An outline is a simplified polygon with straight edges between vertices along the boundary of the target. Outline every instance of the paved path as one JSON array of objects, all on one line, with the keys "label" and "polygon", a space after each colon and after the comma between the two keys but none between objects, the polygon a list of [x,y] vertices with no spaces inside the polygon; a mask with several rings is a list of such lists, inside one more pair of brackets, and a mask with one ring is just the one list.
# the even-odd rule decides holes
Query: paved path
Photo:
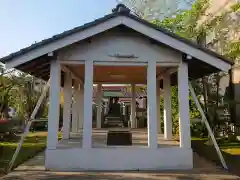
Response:
[{"label": "paved path", "polygon": [[18,169],[3,178],[3,180],[235,180],[240,179],[240,177],[235,176],[230,174],[221,168],[217,167],[212,164],[201,158],[195,154],[194,157],[194,163],[195,167],[191,170],[185,171],[168,171],[146,172],[148,171],[140,172],[82,172],[53,172],[45,171],[40,167],[26,170],[22,170]]},{"label": "paved path", "polygon": [[[238,177],[229,173],[225,170],[221,168],[214,165],[203,158],[194,153],[194,167],[192,170],[182,171],[184,170],[178,171],[154,171],[146,172],[148,171],[140,172],[132,172],[128,171],[124,172],[52,172],[44,170],[44,153],[40,153],[40,154],[36,156],[32,159],[26,162],[17,168],[12,172],[6,176],[1,179],[6,180],[231,180],[235,180],[240,179],[240,177]],[[139,136],[146,136],[144,135],[140,134]]]}]

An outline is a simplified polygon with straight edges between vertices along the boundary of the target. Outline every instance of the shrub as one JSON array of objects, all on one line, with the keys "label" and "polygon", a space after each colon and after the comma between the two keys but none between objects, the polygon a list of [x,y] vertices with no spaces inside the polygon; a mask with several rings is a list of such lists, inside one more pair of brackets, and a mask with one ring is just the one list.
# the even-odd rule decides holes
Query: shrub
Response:
[{"label": "shrub", "polygon": [[14,127],[14,122],[10,120],[0,120],[0,141],[7,141],[5,140],[12,141],[18,139],[16,135],[15,136],[16,129]]},{"label": "shrub", "polygon": [[198,137],[206,137],[208,134],[208,132],[204,123],[200,122],[196,122],[195,124],[195,122],[191,122],[190,128],[191,132],[191,136]]}]

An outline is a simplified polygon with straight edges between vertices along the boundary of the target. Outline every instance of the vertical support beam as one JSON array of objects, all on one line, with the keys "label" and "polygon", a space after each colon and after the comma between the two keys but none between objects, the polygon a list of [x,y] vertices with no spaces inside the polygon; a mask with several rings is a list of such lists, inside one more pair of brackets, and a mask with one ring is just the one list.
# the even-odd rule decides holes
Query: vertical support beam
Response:
[{"label": "vertical support beam", "polygon": [[78,99],[79,103],[78,111],[79,109],[78,114],[78,128],[81,129],[83,128],[84,114],[84,86],[85,85],[81,84],[79,90],[79,95]]},{"label": "vertical support beam", "polygon": [[80,90],[80,84],[77,85],[76,94],[76,107],[77,115],[76,120],[77,118],[76,122],[77,120],[76,124],[77,126],[76,129],[78,133],[79,128],[80,124],[79,126],[80,120],[80,106],[81,102],[80,95],[81,97]]},{"label": "vertical support beam", "polygon": [[148,107],[147,106],[148,114],[148,120],[147,118],[148,124],[148,144],[149,148],[156,148],[158,147],[157,128],[157,117],[156,98],[156,61],[152,60],[150,61],[148,61],[147,76],[147,95],[148,101],[147,99]]},{"label": "vertical support beam", "polygon": [[185,148],[191,148],[190,126],[189,109],[189,96],[188,77],[188,64],[184,62],[182,62],[179,64],[178,73],[178,92],[179,112],[179,123],[180,143],[180,147]]},{"label": "vertical support beam", "polygon": [[59,122],[60,108],[59,103],[60,105],[60,85],[61,71],[60,64],[57,60],[53,60],[51,61],[50,70],[50,80],[49,103],[48,122],[48,134],[47,145],[47,149],[56,149],[56,148],[58,141],[58,130]]},{"label": "vertical support beam", "polygon": [[163,80],[164,96],[164,139],[167,140],[172,140],[172,121],[171,98],[171,84],[170,75],[166,75]]},{"label": "vertical support beam", "polygon": [[108,102],[106,100],[104,103],[104,114],[107,114],[108,110]]},{"label": "vertical support beam", "polygon": [[78,97],[78,89],[79,85],[77,81],[74,81],[73,96],[72,112],[72,132],[75,133],[78,131],[78,107],[79,109],[77,101],[79,100]]},{"label": "vertical support beam", "polygon": [[102,118],[101,112],[102,114],[102,94],[103,96],[102,89],[102,84],[98,84],[97,87],[97,97],[96,101],[97,105],[97,119],[96,126],[97,128],[101,128],[102,119],[101,116]]},{"label": "vertical support beam", "polygon": [[160,135],[162,133],[161,128],[161,121],[160,106],[160,82],[161,81],[157,80],[156,85],[156,97],[157,111],[157,131]]},{"label": "vertical support beam", "polygon": [[64,74],[64,86],[63,90],[64,96],[63,116],[63,129],[62,127],[63,135],[63,139],[69,139],[70,135],[70,131],[71,117],[71,112],[72,94],[72,79],[71,74],[67,72],[67,73]]},{"label": "vertical support beam", "polygon": [[125,115],[126,115],[126,106],[124,102],[122,107],[123,109],[122,114]]},{"label": "vertical support beam", "polygon": [[132,84],[131,87],[132,96],[131,101],[131,128],[137,128],[136,117],[136,93],[135,84]]},{"label": "vertical support beam", "polygon": [[92,102],[93,84],[93,61],[91,60],[86,60],[85,63],[85,76],[84,95],[84,114],[83,133],[83,148],[91,148],[92,144]]}]

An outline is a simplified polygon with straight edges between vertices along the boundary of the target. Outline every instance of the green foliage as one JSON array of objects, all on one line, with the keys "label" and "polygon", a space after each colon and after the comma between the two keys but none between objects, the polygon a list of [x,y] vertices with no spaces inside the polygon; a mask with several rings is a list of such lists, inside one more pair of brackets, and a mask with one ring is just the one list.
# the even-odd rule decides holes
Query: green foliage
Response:
[{"label": "green foliage", "polygon": [[14,121],[8,120],[0,120],[0,141],[14,141],[18,139],[18,138],[15,134],[16,131]]},{"label": "green foliage", "polygon": [[15,79],[13,74],[12,73],[11,75],[12,71],[10,72],[6,71],[6,70],[1,64],[0,67],[0,119],[4,119],[8,118],[8,110],[9,104],[11,100],[11,90],[14,88],[15,84]]},{"label": "green foliage", "polygon": [[[30,118],[31,114],[33,111],[42,92],[43,88],[43,86],[38,85],[39,80],[36,78],[23,73],[19,73],[17,77],[16,87],[12,90],[12,96],[15,100],[11,105],[17,109],[17,115],[23,119],[27,120]],[[43,102],[38,111],[35,117],[35,118],[39,118],[43,116],[44,113],[46,117],[47,106],[46,105],[46,101],[49,99],[46,97],[43,101]],[[38,88],[35,87],[40,87]]]},{"label": "green foliage", "polygon": [[240,57],[240,40],[236,40],[236,41],[231,42],[226,46],[224,50],[225,50],[226,54],[225,52],[225,56],[226,56],[232,59],[236,59]]},{"label": "green foliage", "polygon": [[177,12],[175,11],[177,11],[183,8],[187,7],[192,4],[195,0],[176,0],[172,1],[168,0],[122,0],[121,3],[123,3],[128,7],[136,14],[140,17],[146,19],[146,20],[159,19],[163,19],[163,18],[171,16]]},{"label": "green foliage", "polygon": [[237,3],[231,6],[231,10],[234,12],[236,12],[240,11],[240,3]]},{"label": "green foliage", "polygon": [[191,136],[196,137],[207,137],[208,133],[208,132],[204,123],[200,122],[196,123],[191,123],[190,130],[191,128]]},{"label": "green foliage", "polygon": [[[19,116],[19,121],[24,121],[25,124],[27,120],[28,120],[39,98],[42,91],[41,87],[37,91],[35,87],[37,80],[37,79],[31,76],[18,72],[14,70],[9,71],[7,70],[2,66],[0,66],[0,120],[2,119],[6,120],[9,118],[8,111],[9,107],[13,107],[16,111],[18,116]],[[47,112],[47,108],[46,104],[47,98],[45,98],[42,104],[37,113],[36,118],[42,117],[44,115],[46,116]],[[6,130],[8,129],[7,127]]]},{"label": "green foliage", "polygon": [[47,131],[47,127],[48,123],[47,121],[41,121],[37,122],[33,122],[30,130],[33,131]]},{"label": "green foliage", "polygon": [[202,29],[198,29],[198,22],[203,15],[204,15],[206,11],[209,6],[209,0],[197,0],[192,6],[192,8],[188,10],[180,11],[172,17],[168,17],[163,20],[162,21],[157,19],[153,21],[152,22],[157,25],[170,31],[171,32],[176,34],[184,38],[192,40],[197,40],[197,36],[202,33]]},{"label": "green foliage", "polygon": [[[182,11],[178,11],[174,16],[168,17],[162,20],[157,19],[152,21],[156,25],[180,36],[183,38],[191,40],[195,42],[201,40],[201,38],[209,34],[210,33],[214,32],[217,39],[220,45],[219,47],[212,46],[214,47],[209,46],[209,48],[216,51],[221,54],[225,55],[227,57],[237,60],[240,56],[240,45],[239,36],[234,39],[228,38],[229,34],[240,31],[239,21],[237,12],[239,12],[239,3],[235,4],[228,10],[224,11],[219,15],[211,17],[207,16],[207,10],[210,6],[209,0],[197,0],[193,4],[191,9]],[[196,92],[198,97],[203,97],[204,101],[203,108],[208,118],[210,124],[213,128],[217,122],[218,123],[216,118],[217,116],[216,112],[221,101],[224,97],[219,96],[219,81],[222,77],[228,74],[220,72],[207,76],[195,81],[192,81],[192,85]],[[178,109],[177,88],[173,86],[172,93],[172,104],[173,132],[177,134],[179,129],[178,120]],[[201,125],[191,124],[191,130],[192,134],[202,136],[206,134],[206,129]],[[192,119],[201,117],[199,112],[197,109],[191,96],[189,97],[190,103],[190,118]],[[231,16],[234,12],[237,17],[236,20]],[[205,16],[207,20],[203,20]]]},{"label": "green foliage", "polygon": [[[171,32],[176,34],[182,37],[193,41],[197,41],[201,38],[209,34],[210,33],[214,33],[216,38],[214,41],[217,39],[218,43],[215,43],[213,47],[209,46],[209,48],[231,59],[236,60],[240,58],[240,46],[239,35],[234,38],[228,36],[234,36],[234,32],[239,32],[240,30],[239,22],[240,24],[239,15],[240,3],[235,3],[237,4],[232,5],[230,9],[224,11],[219,15],[211,17],[207,15],[206,11],[210,6],[209,0],[197,0],[192,6],[192,8],[188,10],[180,11],[176,14],[174,16],[168,17],[162,20],[157,19],[152,21],[155,24],[170,31]],[[202,21],[203,17],[207,17],[205,21]]]}]

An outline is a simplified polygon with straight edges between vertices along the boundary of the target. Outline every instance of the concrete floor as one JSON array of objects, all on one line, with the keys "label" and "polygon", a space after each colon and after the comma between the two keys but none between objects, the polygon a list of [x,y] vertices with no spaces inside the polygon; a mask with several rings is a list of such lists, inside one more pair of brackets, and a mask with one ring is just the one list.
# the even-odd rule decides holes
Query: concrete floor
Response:
[{"label": "concrete floor", "polygon": [[[126,128],[109,128],[107,129],[93,129],[92,138],[92,147],[95,148],[108,148],[106,140],[107,138],[107,132],[110,130],[125,131],[130,129]],[[65,148],[82,147],[82,132],[77,132],[79,133],[71,133],[70,137],[72,137],[68,140],[60,140],[58,145],[57,148]],[[147,137],[147,130],[145,129],[133,129],[132,131],[131,129],[132,135],[132,146],[134,146],[134,147],[139,146],[146,146],[146,148],[148,144]],[[168,141],[164,140],[163,134],[159,134],[158,137],[158,144],[159,148],[161,148],[173,146],[179,146],[179,143],[176,141]],[[131,146],[127,146],[130,148]]]},{"label": "concrete floor", "polygon": [[[44,166],[44,153],[41,153],[34,158],[26,162],[17,168],[12,172],[2,178],[4,180],[68,180],[130,180],[192,180],[225,180],[240,179],[240,177],[238,177],[229,173],[225,170],[215,165],[194,153],[194,167],[192,170],[180,171],[154,171],[146,172],[148,171],[140,172],[132,172],[128,171],[124,172],[68,172],[59,172],[45,171]],[[134,130],[133,137],[134,145],[147,145],[147,135],[145,130]],[[164,141],[162,135],[159,135],[159,146],[164,147],[177,145],[175,141]],[[107,130],[93,130],[93,139],[97,136],[100,140],[104,137],[104,133]],[[73,140],[76,135],[78,140],[80,135],[72,134]],[[79,141],[76,141],[74,146],[79,145]],[[102,134],[102,138],[99,138],[98,133]],[[65,144],[65,147],[59,147],[62,148],[66,148],[70,146]],[[60,142],[60,144],[64,146],[64,142]],[[95,142],[97,140],[93,140]]]}]

